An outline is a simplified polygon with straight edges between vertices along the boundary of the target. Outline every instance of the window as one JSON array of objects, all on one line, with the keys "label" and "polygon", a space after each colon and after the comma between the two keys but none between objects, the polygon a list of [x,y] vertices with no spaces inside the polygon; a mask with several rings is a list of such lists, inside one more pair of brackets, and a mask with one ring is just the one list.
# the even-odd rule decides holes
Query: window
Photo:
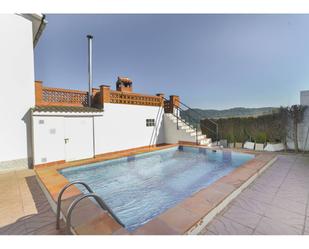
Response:
[{"label": "window", "polygon": [[146,119],[146,125],[147,127],[154,126],[155,126],[155,119]]}]

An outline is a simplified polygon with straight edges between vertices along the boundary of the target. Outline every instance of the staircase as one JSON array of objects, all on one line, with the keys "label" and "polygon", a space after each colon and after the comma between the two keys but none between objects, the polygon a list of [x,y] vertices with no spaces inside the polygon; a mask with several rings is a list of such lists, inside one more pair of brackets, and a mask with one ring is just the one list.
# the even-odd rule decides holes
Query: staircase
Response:
[{"label": "staircase", "polygon": [[171,129],[175,130],[174,135],[178,141],[171,141],[174,142],[182,141],[196,143],[200,145],[210,146],[212,141],[212,140],[205,135],[203,135],[201,131],[196,130],[196,128],[195,128],[189,124],[184,120],[180,118],[177,118],[174,114],[170,113],[167,113],[163,116],[165,116],[165,124],[169,125]]},{"label": "staircase", "polygon": [[199,145],[212,146],[212,139],[207,137],[206,133],[210,134],[212,138],[216,139],[218,142],[218,125],[215,121],[211,119],[207,119],[207,122],[201,122],[201,120],[206,120],[204,116],[196,110],[193,109],[188,106],[180,101],[178,96],[172,95],[169,100],[163,97],[164,101],[164,117],[165,133],[166,139],[168,143],[176,143],[180,141],[194,143]]}]

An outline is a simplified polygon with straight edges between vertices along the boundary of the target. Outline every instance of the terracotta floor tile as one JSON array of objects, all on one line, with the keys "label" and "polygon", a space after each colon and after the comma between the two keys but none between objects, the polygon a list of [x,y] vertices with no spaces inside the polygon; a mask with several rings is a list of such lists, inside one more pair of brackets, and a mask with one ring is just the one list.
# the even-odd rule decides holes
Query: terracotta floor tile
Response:
[{"label": "terracotta floor tile", "polygon": [[194,224],[198,222],[199,218],[198,216],[191,212],[181,207],[177,206],[175,207],[170,209],[165,212],[158,217],[159,219],[168,224],[174,230],[180,233],[184,233],[191,228]]},{"label": "terracotta floor tile", "polygon": [[38,212],[37,208],[36,207],[35,203],[29,203],[27,204],[23,204],[23,214],[26,215],[37,214]]},{"label": "terracotta floor tile", "polygon": [[2,228],[8,226],[8,225],[16,223],[22,216],[23,218],[22,214],[15,215],[13,214],[8,213],[8,214],[3,215],[2,213],[1,215],[0,224],[0,228]]},{"label": "terracotta floor tile", "polygon": [[131,233],[127,230],[125,228],[121,228],[117,230],[112,234],[115,235],[131,235]]},{"label": "terracotta floor tile", "polygon": [[223,182],[225,181],[221,181],[221,179],[216,182],[212,184],[212,187],[216,190],[223,193],[228,194],[229,194],[236,190],[236,187],[232,185],[225,183]]},{"label": "terracotta floor tile", "polygon": [[132,233],[136,235],[176,235],[180,233],[178,232],[169,226],[164,222],[160,219],[157,219],[155,218],[141,227],[137,229],[133,232]]},{"label": "terracotta floor tile", "polygon": [[254,159],[244,164],[245,169],[246,168],[253,169],[256,171],[260,171],[259,170],[264,167],[265,163],[260,161],[254,160]]},{"label": "terracotta floor tile", "polygon": [[236,169],[230,173],[233,177],[234,174],[236,178],[244,181],[248,180],[249,178],[253,176],[256,172],[256,170],[254,169],[242,167],[240,167]]},{"label": "terracotta floor tile", "polygon": [[213,207],[210,203],[204,200],[204,198],[200,197],[197,195],[196,196],[190,197],[186,199],[178,205],[180,206],[195,214],[199,217],[204,217]]},{"label": "terracotta floor tile", "polygon": [[227,175],[221,178],[222,182],[224,182],[226,184],[233,186],[235,189],[240,187],[244,182],[244,181],[238,178],[237,175],[233,174],[235,175],[228,174],[230,175]]},{"label": "terracotta floor tile", "polygon": [[83,205],[77,205],[73,212],[72,213],[71,221],[73,226],[78,226],[93,220],[98,217],[106,214],[107,213],[100,208],[100,207],[93,203],[88,204],[84,205],[81,203]]},{"label": "terracotta floor tile", "polygon": [[105,235],[112,234],[121,228],[121,226],[112,219],[109,215],[105,214],[87,223],[86,223],[79,226],[75,228],[75,230],[77,234],[90,235]]},{"label": "terracotta floor tile", "polygon": [[215,190],[216,189],[211,186],[203,190],[201,190],[198,194],[199,198],[201,198],[205,201],[207,202],[210,207],[215,207],[225,199],[227,195],[226,194],[219,191]]}]

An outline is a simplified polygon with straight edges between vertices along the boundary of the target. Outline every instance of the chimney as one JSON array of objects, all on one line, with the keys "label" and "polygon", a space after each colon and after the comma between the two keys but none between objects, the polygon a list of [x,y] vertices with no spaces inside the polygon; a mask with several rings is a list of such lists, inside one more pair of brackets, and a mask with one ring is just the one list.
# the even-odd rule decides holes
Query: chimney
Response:
[{"label": "chimney", "polygon": [[92,77],[93,79],[92,72],[92,44],[93,36],[91,35],[87,35],[88,43],[88,104],[90,108],[92,105]]},{"label": "chimney", "polygon": [[116,87],[117,91],[126,92],[132,92],[132,80],[128,79],[130,78],[124,77],[118,77],[116,84]]}]

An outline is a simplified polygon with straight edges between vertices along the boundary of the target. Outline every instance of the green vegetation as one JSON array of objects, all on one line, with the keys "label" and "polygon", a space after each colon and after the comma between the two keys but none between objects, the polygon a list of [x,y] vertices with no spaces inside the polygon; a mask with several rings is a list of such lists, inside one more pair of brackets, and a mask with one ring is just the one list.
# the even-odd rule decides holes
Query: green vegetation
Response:
[{"label": "green vegetation", "polygon": [[[258,143],[264,143],[268,142],[275,143],[281,142],[286,145],[286,140],[289,133],[293,133],[291,138],[294,140],[295,147],[295,151],[298,152],[297,126],[302,121],[305,108],[304,106],[296,105],[289,107],[282,107],[277,109],[270,114],[253,117],[244,117],[222,118],[214,120],[218,123],[219,131],[219,139],[227,139],[229,143],[250,141]],[[204,134],[206,134],[214,140],[216,140],[215,134],[207,133],[207,130],[202,130]],[[204,128],[209,123],[207,119],[200,121],[205,125],[200,127]]]},{"label": "green vegetation", "polygon": [[[246,117],[256,117],[258,116],[271,114],[274,112],[278,112],[279,108],[270,107],[256,108],[248,108],[236,107],[238,108],[234,108],[223,110],[214,110],[208,109],[204,110],[196,108],[194,110],[198,112],[204,118],[215,118],[213,119],[221,118],[225,118]],[[193,116],[197,115],[191,110],[187,110],[188,115]]]}]

